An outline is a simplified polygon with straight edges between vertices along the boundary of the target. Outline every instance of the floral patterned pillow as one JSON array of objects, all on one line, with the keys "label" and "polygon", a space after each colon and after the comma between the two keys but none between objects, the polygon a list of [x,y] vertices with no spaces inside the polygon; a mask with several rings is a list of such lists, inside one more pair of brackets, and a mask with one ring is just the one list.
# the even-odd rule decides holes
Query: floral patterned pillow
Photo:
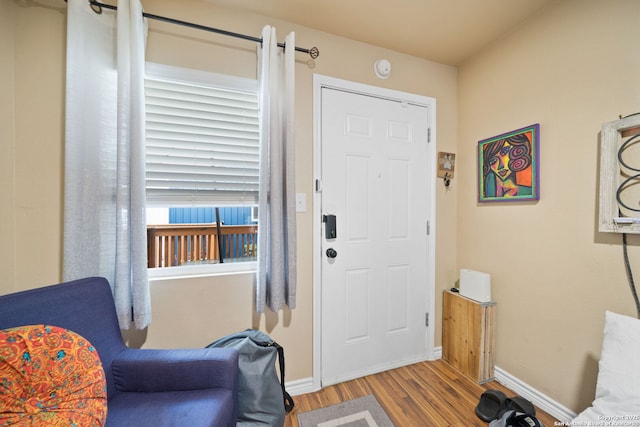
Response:
[{"label": "floral patterned pillow", "polygon": [[40,325],[30,325],[10,329],[0,330],[0,426],[32,426],[99,427],[104,426],[107,414],[107,400],[105,375],[97,351],[87,340],[76,333],[56,326]]}]

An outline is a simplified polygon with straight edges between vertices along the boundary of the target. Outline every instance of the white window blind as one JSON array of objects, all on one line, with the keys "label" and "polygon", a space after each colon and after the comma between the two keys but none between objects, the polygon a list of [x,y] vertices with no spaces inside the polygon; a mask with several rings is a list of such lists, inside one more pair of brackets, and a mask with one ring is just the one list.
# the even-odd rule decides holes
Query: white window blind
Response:
[{"label": "white window blind", "polygon": [[259,132],[257,91],[231,89],[203,83],[146,75],[146,180],[147,200],[149,204],[171,206],[188,205],[233,206],[258,203],[259,159]]}]

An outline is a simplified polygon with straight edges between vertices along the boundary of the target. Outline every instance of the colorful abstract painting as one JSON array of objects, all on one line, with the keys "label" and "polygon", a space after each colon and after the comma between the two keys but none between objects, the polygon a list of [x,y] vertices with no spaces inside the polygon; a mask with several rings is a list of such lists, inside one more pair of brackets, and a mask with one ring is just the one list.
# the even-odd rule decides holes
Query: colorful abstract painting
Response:
[{"label": "colorful abstract painting", "polygon": [[539,200],[540,196],[539,179],[539,123],[479,141],[478,150],[478,202],[498,202]]}]

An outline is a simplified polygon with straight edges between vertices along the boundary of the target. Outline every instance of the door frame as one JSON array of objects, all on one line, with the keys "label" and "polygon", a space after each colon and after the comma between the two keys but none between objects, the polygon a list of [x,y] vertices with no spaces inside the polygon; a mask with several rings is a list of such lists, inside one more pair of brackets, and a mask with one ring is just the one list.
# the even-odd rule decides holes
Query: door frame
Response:
[{"label": "door frame", "polygon": [[322,298],[322,235],[321,189],[317,189],[317,183],[322,181],[322,137],[321,132],[322,88],[330,88],[347,92],[380,98],[398,102],[428,107],[429,142],[427,146],[428,156],[431,161],[431,169],[427,184],[429,198],[429,234],[427,238],[428,249],[427,270],[429,272],[426,285],[429,298],[427,309],[431,317],[427,331],[430,332],[426,339],[427,351],[427,360],[434,360],[435,335],[434,331],[435,297],[435,266],[436,208],[435,204],[436,182],[436,102],[435,98],[398,91],[326,76],[314,73],[313,78],[313,236],[312,240],[313,248],[313,361],[313,389],[318,390],[322,388],[321,356]]}]

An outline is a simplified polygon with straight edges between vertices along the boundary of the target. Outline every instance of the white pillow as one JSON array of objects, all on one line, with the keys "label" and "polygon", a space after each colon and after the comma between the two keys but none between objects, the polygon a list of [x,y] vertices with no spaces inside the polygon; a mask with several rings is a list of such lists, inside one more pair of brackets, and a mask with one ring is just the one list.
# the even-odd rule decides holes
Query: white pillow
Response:
[{"label": "white pillow", "polygon": [[630,317],[606,311],[605,318],[604,336],[596,388],[596,400],[601,399],[612,402],[640,401],[640,364],[638,360],[640,356],[640,320]]},{"label": "white pillow", "polygon": [[587,408],[574,419],[572,425],[606,425],[602,423],[611,419],[610,425],[614,425],[619,420],[626,420],[626,418],[614,418],[621,416],[630,415],[634,417],[629,425],[637,425],[637,417],[640,411],[640,364],[637,360],[640,353],[640,320],[607,311],[605,315],[604,335],[596,389],[596,397],[591,407]]}]

